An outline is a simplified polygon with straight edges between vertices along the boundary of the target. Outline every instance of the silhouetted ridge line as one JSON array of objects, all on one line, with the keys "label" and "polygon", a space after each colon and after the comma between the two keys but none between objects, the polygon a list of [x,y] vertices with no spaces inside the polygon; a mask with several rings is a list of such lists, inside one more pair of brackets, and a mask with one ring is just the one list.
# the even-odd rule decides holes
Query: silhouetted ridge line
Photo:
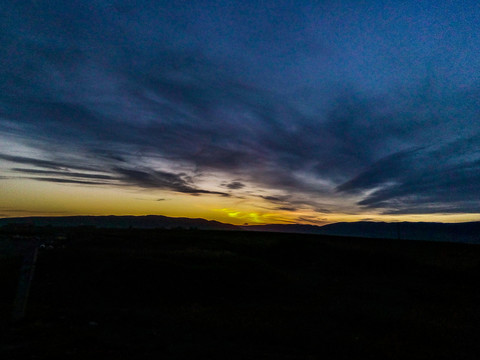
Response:
[{"label": "silhouetted ridge line", "polygon": [[480,243],[480,222],[452,223],[416,222],[398,222],[394,223],[378,222],[342,222],[330,224],[322,226],[295,224],[283,224],[261,225],[243,226],[242,228],[247,230],[315,234],[356,237],[395,239],[414,240],[425,240],[476,243]]},{"label": "silhouetted ridge line", "polygon": [[236,226],[229,224],[222,223],[217,221],[198,218],[193,219],[189,218],[176,218],[157,215],[147,215],[145,216],[77,216],[55,217],[34,217],[8,218],[0,219],[0,226],[8,224],[29,224],[37,226],[58,226],[62,227],[83,226],[89,226],[109,228],[185,228],[187,229],[192,228],[206,230],[239,230]]},{"label": "silhouetted ridge line", "polygon": [[29,224],[37,226],[57,226],[61,227],[84,226],[90,226],[104,228],[160,228],[171,229],[176,228],[206,230],[237,230],[311,234],[356,237],[393,239],[442,241],[455,242],[480,243],[480,222],[454,223],[410,222],[387,223],[383,222],[342,222],[320,226],[304,224],[276,224],[237,226],[216,221],[199,218],[171,217],[159,215],[131,216],[76,216],[54,217],[32,217],[6,218],[0,219],[0,226],[11,224]]}]

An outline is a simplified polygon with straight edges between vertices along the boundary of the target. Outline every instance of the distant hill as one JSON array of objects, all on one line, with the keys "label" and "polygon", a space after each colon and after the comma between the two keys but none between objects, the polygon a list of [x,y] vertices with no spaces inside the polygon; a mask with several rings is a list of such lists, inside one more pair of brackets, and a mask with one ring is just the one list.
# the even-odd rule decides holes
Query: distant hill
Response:
[{"label": "distant hill", "polygon": [[294,224],[282,224],[243,226],[242,228],[246,230],[298,233],[306,233],[327,235],[394,239],[421,240],[444,241],[457,242],[480,243],[480,222],[454,223],[412,222],[387,223],[385,222],[340,222],[321,226]]},{"label": "distant hill", "polygon": [[273,232],[294,233],[317,234],[322,234],[322,226],[309,225],[305,224],[268,224],[266,225],[245,225],[240,227],[243,229],[249,231],[258,231]]},{"label": "distant hill", "polygon": [[182,228],[189,229],[191,228],[205,230],[239,230],[236,226],[215,221],[211,221],[199,218],[195,219],[189,218],[178,218],[155,215],[148,215],[146,216],[78,216],[56,217],[36,217],[6,218],[0,219],[0,226],[8,224],[29,224],[37,226],[57,226],[61,227],[84,226],[90,226],[104,228],[165,228],[169,229],[174,228]]},{"label": "distant hill", "polygon": [[410,222],[393,223],[379,222],[342,222],[320,226],[301,224],[276,224],[239,226],[198,218],[169,217],[157,215],[148,215],[146,216],[78,216],[56,217],[36,217],[6,218],[0,219],[0,226],[11,224],[29,224],[39,226],[57,226],[61,227],[84,226],[90,226],[102,228],[161,228],[170,229],[177,228],[207,230],[237,230],[297,233],[342,236],[374,238],[441,241],[475,243],[480,243],[480,222],[456,223]]}]

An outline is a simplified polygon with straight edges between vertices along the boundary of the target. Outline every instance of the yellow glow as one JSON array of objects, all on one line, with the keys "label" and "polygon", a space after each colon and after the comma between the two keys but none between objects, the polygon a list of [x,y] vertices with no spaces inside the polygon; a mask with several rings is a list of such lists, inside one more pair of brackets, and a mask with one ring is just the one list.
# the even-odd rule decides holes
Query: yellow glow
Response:
[{"label": "yellow glow", "polygon": [[259,197],[245,197],[241,199],[216,195],[195,196],[165,191],[150,191],[123,187],[89,186],[43,182],[25,179],[5,180],[0,180],[0,217],[35,216],[90,215],[145,215],[149,214],[182,217],[201,218],[239,225],[246,223],[253,224],[282,223],[307,223],[320,225],[334,222],[367,220],[376,221],[398,221],[453,222],[480,221],[480,214],[430,214],[408,215],[383,215],[376,213],[352,214],[340,213],[320,213],[307,209],[293,211],[275,210],[271,203]]},{"label": "yellow glow", "polygon": [[[254,223],[258,224],[277,223],[281,223],[286,222],[280,218],[280,214],[270,213],[235,211],[228,208],[224,208],[222,209],[217,209],[216,211],[225,213],[231,218],[233,218],[235,223]],[[241,220],[241,222],[238,221]]]}]

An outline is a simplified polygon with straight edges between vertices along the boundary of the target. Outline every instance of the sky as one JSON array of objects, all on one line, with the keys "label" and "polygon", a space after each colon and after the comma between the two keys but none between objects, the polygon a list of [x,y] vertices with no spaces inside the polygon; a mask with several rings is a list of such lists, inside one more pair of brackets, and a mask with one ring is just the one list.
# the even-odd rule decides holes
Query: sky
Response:
[{"label": "sky", "polygon": [[82,215],[136,215],[155,214],[203,218],[237,224],[282,223],[324,224],[339,221],[432,221],[455,222],[480,220],[480,3],[476,1],[266,1],[183,1],[1,0],[0,5],[0,217]]}]

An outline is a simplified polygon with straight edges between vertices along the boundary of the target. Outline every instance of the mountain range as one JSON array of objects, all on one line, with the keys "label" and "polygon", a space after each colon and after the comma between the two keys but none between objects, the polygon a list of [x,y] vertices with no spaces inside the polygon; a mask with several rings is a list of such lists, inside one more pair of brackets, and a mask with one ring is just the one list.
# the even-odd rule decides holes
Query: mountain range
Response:
[{"label": "mountain range", "polygon": [[420,222],[399,222],[393,223],[364,221],[360,222],[340,222],[321,226],[301,224],[277,224],[237,226],[216,221],[197,218],[170,217],[157,215],[148,215],[146,216],[77,216],[55,217],[34,217],[0,218],[0,226],[11,224],[28,224],[38,226],[56,226],[63,227],[86,226],[113,228],[160,228],[171,229],[176,228],[206,230],[264,231],[271,232],[298,233],[356,237],[396,239],[444,241],[455,242],[480,243],[480,222],[450,223]]}]

